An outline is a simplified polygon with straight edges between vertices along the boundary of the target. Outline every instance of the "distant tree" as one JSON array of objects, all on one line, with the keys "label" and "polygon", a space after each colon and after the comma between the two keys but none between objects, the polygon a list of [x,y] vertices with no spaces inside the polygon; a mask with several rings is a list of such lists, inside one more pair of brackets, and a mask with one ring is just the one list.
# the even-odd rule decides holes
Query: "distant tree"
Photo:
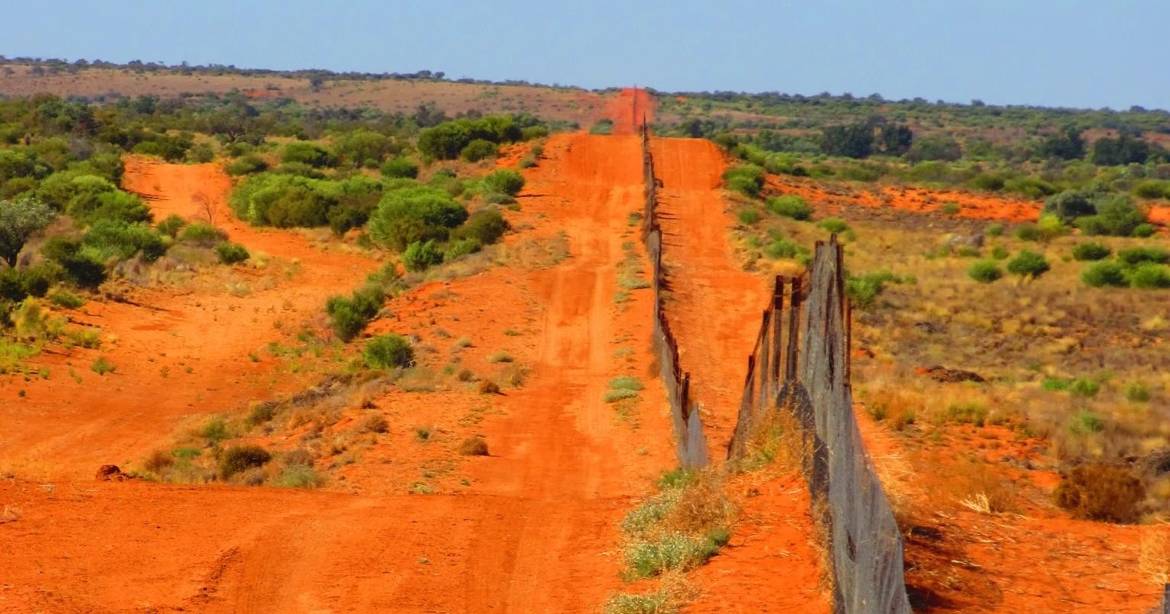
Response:
[{"label": "distant tree", "polygon": [[1043,157],[1053,159],[1072,160],[1084,158],[1085,152],[1085,143],[1080,130],[1070,125],[1065,127],[1063,131],[1048,136],[1040,145],[1040,153]]},{"label": "distant tree", "polygon": [[945,135],[933,135],[916,140],[904,157],[908,160],[914,162],[933,160],[954,161],[962,158],[962,150],[960,144],[952,137]]},{"label": "distant tree", "polygon": [[897,156],[903,155],[909,151],[913,143],[914,136],[912,131],[908,126],[901,124],[888,124],[881,127],[880,134],[881,151],[886,154]]},{"label": "distant tree", "polygon": [[866,158],[873,152],[875,139],[873,126],[868,122],[855,124],[831,126],[825,127],[822,132],[822,151],[829,155],[857,158]]},{"label": "distant tree", "polygon": [[13,201],[0,201],[0,255],[10,266],[14,264],[17,256],[30,236],[48,225],[55,215],[55,211],[47,205],[35,199],[26,198]]},{"label": "distant tree", "polygon": [[1124,132],[1117,138],[1100,138],[1093,145],[1091,158],[1093,163],[1099,166],[1113,166],[1131,164],[1144,164],[1150,156],[1150,145],[1144,140]]}]

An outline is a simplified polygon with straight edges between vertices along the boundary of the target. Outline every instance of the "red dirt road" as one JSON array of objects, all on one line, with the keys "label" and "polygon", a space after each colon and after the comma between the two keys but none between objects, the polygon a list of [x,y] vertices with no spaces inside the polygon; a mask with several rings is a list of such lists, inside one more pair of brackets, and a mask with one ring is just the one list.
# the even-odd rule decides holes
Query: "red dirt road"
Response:
[{"label": "red dirt road", "polygon": [[[721,176],[726,164],[723,154],[708,140],[653,138],[651,143],[657,178],[663,183],[659,191],[660,222],[664,235],[664,260],[670,287],[665,311],[678,341],[682,369],[691,373],[691,395],[701,405],[704,428],[713,460],[723,461],[736,420],[748,356],[755,342],[762,310],[768,297],[766,281],[741,269],[734,259],[729,235],[734,223],[721,189]],[[828,597],[822,590],[822,571],[812,544],[815,538],[806,487],[797,475],[774,479],[748,475],[730,483],[733,498],[751,490],[752,496],[742,497],[743,518],[727,548],[707,566],[696,572],[696,582],[704,592],[688,612],[830,612]],[[760,591],[761,586],[782,586],[783,590]]]},{"label": "red dirt road", "polygon": [[[70,481],[116,453],[116,461],[161,443],[176,414],[188,412],[192,396],[203,394],[200,408],[272,396],[273,391],[230,386],[247,370],[256,330],[272,331],[270,321],[206,342],[210,322],[183,311],[176,325],[201,326],[204,330],[167,329],[156,343],[176,337],[198,343],[187,350],[211,389],[151,378],[150,369],[127,369],[120,386],[83,391],[76,410],[20,414],[20,445],[3,445],[5,459],[21,459],[29,446],[55,462],[36,475],[18,470],[0,484],[0,507],[15,511],[15,520],[0,524],[0,611],[99,611],[122,610],[240,612],[365,611],[492,612],[595,611],[608,595],[621,589],[618,521],[663,470],[673,466],[671,435],[660,385],[648,380],[635,424],[623,420],[602,399],[610,377],[651,372],[650,337],[652,307],[648,290],[635,291],[623,308],[615,303],[618,265],[625,257],[624,243],[638,238],[627,217],[641,207],[640,149],[637,138],[561,135],[549,139],[541,165],[527,172],[528,188],[520,201],[533,234],[565,232],[572,255],[560,265],[509,277],[538,302],[540,316],[532,325],[530,370],[526,385],[503,396],[503,412],[489,414],[480,426],[493,455],[465,462],[472,487],[458,494],[358,496],[335,492]],[[335,292],[352,287],[337,268],[314,271],[298,235],[254,230],[224,219],[234,240],[276,255],[302,257],[303,270],[282,293],[320,308],[324,298],[307,296],[317,289]],[[154,203],[160,216],[200,200],[189,197],[202,181],[183,182],[188,167],[159,166],[133,169],[139,191],[165,193],[169,198]],[[101,435],[92,447],[68,425],[85,417]],[[362,259],[342,253],[326,253],[356,269]],[[41,443],[55,427],[65,435],[51,446]],[[405,448],[390,451],[386,463],[413,452]],[[391,391],[377,404],[393,406],[399,393]],[[492,307],[505,314],[517,307],[501,303]],[[48,388],[34,390],[29,397],[49,396]],[[184,186],[181,199],[169,186]],[[463,325],[474,332],[473,317]]]}]

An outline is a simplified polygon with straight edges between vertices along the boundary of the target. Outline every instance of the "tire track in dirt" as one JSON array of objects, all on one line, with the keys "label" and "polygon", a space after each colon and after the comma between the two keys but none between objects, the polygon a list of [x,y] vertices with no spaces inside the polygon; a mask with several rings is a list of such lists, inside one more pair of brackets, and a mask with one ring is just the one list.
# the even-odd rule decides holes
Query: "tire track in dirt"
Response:
[{"label": "tire track in dirt", "polygon": [[[313,375],[277,373],[278,362],[260,353],[266,344],[296,333],[305,321],[321,315],[326,297],[356,287],[378,263],[364,256],[316,245],[298,231],[253,228],[233,218],[226,202],[232,183],[219,165],[165,164],[138,157],[127,158],[123,187],[146,196],[157,221],[173,213],[191,220],[211,220],[255,255],[264,254],[283,263],[281,271],[242,267],[209,271],[210,275],[230,275],[237,282],[234,290],[223,282],[210,290],[161,285],[131,290],[134,304],[93,300],[71,318],[102,329],[103,347],[97,350],[72,349],[68,355],[43,355],[33,362],[50,369],[51,379],[22,382],[9,377],[0,384],[0,396],[15,399],[17,387],[26,395],[0,409],[5,427],[0,435],[0,465],[24,474],[87,477],[102,463],[122,464],[145,455],[185,419],[237,408],[256,398],[269,398],[304,387]],[[118,368],[102,378],[89,371],[89,364],[101,354]]]},{"label": "tire track in dirt", "polygon": [[[59,483],[54,488],[25,481],[0,482],[0,502],[18,504],[24,517],[0,528],[6,547],[0,557],[10,591],[0,590],[0,608],[88,611],[137,609],[255,612],[313,611],[595,612],[608,594],[621,589],[618,521],[662,471],[674,465],[664,394],[659,383],[647,380],[635,427],[602,400],[609,378],[628,373],[650,374],[652,306],[648,291],[637,292],[624,308],[615,303],[618,268],[637,232],[627,217],[641,208],[640,146],[636,137],[573,135],[552,136],[540,166],[527,172],[529,183],[521,205],[541,219],[535,232],[565,232],[572,256],[558,266],[526,272],[518,281],[543,306],[536,333],[536,356],[525,386],[503,396],[503,416],[491,415],[480,425],[493,455],[468,464],[473,486],[469,494],[364,496],[258,488],[188,487],[136,483]],[[300,239],[236,225],[226,218],[233,239],[252,247]],[[126,423],[97,450],[107,450],[127,437],[147,437]],[[208,392],[214,401],[246,395],[221,381]],[[166,170],[156,167],[134,172],[150,184]],[[189,312],[171,305],[167,332]],[[153,201],[161,216],[180,205],[166,199]],[[91,467],[92,450],[76,456],[78,467]],[[148,385],[141,395],[166,396]],[[176,397],[193,394],[174,383]],[[126,378],[124,387],[136,388],[139,380]],[[115,399],[126,406],[127,390]],[[187,194],[203,184],[191,181]]]},{"label": "tire track in dirt", "polygon": [[[728,238],[734,223],[720,189],[726,158],[711,141],[694,139],[652,138],[651,147],[660,187],[658,191],[664,262],[670,284],[665,313],[678,341],[681,367],[691,373],[691,397],[700,404],[708,445],[715,463],[724,460],[735,424],[746,371],[746,359],[754,347],[762,310],[770,295],[764,279],[742,270],[734,258]],[[831,610],[823,581],[807,489],[797,474],[773,480],[748,474],[728,481],[731,497],[739,499],[743,515],[729,544],[715,559],[692,575],[703,593],[687,612],[827,612]],[[783,590],[763,591],[764,586],[780,586]]]}]

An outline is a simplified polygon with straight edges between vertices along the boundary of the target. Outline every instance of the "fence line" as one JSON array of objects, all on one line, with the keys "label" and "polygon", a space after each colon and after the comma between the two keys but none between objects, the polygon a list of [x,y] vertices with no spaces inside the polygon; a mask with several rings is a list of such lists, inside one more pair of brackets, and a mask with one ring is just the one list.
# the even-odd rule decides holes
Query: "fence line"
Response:
[{"label": "fence line", "polygon": [[[818,242],[811,267],[802,278],[775,277],[771,303],[762,318],[760,334],[750,356],[738,420],[728,455],[731,460],[742,457],[755,427],[771,412],[789,412],[801,438],[802,465],[812,496],[812,508],[824,528],[834,589],[835,611],[853,613],[910,613],[904,582],[902,539],[890,506],[865,450],[853,411],[850,381],[851,312],[844,291],[843,250],[833,235],[827,244]],[[787,316],[787,339],[781,339],[785,312]],[[785,290],[790,304],[785,310]]]},{"label": "fence line", "polygon": [[655,174],[653,158],[651,151],[648,126],[644,118],[641,125],[645,195],[642,228],[643,238],[652,264],[651,281],[654,296],[655,314],[653,338],[663,381],[670,405],[677,443],[677,455],[681,466],[689,468],[703,467],[708,463],[708,451],[700,416],[699,406],[690,397],[690,374],[682,371],[677,342],[670,328],[665,312],[663,290],[670,287],[662,262],[662,232],[657,219],[658,180]]}]

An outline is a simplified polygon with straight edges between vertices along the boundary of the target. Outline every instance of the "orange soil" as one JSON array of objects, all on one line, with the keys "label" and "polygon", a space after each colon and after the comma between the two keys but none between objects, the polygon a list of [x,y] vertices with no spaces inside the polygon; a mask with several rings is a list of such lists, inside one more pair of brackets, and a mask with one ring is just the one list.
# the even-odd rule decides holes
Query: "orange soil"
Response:
[{"label": "orange soil", "polygon": [[[897,435],[878,423],[858,404],[857,413],[866,449],[901,512],[906,548],[906,582],[918,612],[992,612],[1050,611],[1073,612],[1147,612],[1160,602],[1161,587],[1140,570],[1140,536],[1161,529],[1149,526],[1129,526],[1074,520],[1050,503],[1060,476],[1044,467],[1044,440],[1022,437],[1007,427],[951,426],[938,442],[926,443]],[[1004,484],[1011,493],[1009,513],[981,514],[962,506],[961,502],[990,483]]]},{"label": "orange soil", "polygon": [[[151,303],[168,305],[168,330],[138,332],[139,309],[102,325],[118,328],[119,371],[105,380],[85,377],[93,389],[30,387],[29,402],[45,397],[42,413],[4,408],[6,424],[14,413],[18,445],[4,442],[4,459],[20,460],[33,448],[54,464],[43,467],[55,483],[30,483],[27,472],[0,483],[0,504],[19,511],[17,520],[0,525],[0,568],[5,569],[0,610],[194,609],[200,611],[499,611],[590,611],[620,587],[617,522],[660,472],[673,465],[670,429],[661,386],[651,379],[632,417],[624,419],[601,399],[612,376],[651,374],[650,330],[653,307],[649,290],[636,290],[625,304],[615,304],[617,270],[627,241],[639,244],[627,216],[641,208],[640,146],[636,137],[599,137],[577,134],[549,138],[540,166],[528,171],[521,213],[509,214],[519,231],[506,248],[522,253],[526,237],[566,234],[572,256],[560,265],[546,268],[494,268],[467,279],[429,283],[389,303],[393,319],[376,322],[371,331],[421,332],[434,344],[438,328],[473,341],[463,364],[483,373],[492,367],[484,356],[504,348],[529,370],[525,386],[486,398],[471,390],[424,393],[390,392],[376,399],[377,410],[394,418],[392,433],[355,464],[340,470],[335,487],[366,494],[70,481],[93,471],[97,463],[132,458],[163,442],[179,413],[223,409],[276,392],[226,384],[257,368],[244,355],[270,336],[272,314],[254,305],[235,307],[262,319],[204,343],[204,331],[220,323],[163,290],[148,290]],[[255,230],[223,218],[233,238],[256,250],[301,258],[302,272],[272,292],[307,309],[320,310],[324,294],[349,290],[373,263],[345,253],[320,252],[296,233]],[[183,167],[131,161],[127,187],[169,197],[154,202],[160,215],[196,205],[195,192],[219,185],[212,167]],[[182,341],[194,370],[189,380],[168,380],[133,360],[136,351]],[[437,495],[396,495],[420,455],[457,466],[435,481]],[[450,444],[471,431],[486,436],[492,456],[451,460]],[[411,424],[441,423],[433,448],[409,441]],[[472,403],[491,405],[471,427],[457,426]],[[55,393],[81,399],[71,411],[49,403]],[[213,315],[237,298],[202,298]],[[71,428],[84,417],[97,423],[91,429]],[[61,439],[46,445],[50,430]]]},{"label": "orange soil", "polygon": [[[704,428],[713,460],[720,463],[725,456],[737,415],[748,356],[755,342],[767,287],[763,280],[744,271],[736,264],[728,236],[734,224],[720,188],[725,159],[715,145],[706,140],[653,138],[652,145],[656,174],[662,185],[659,191],[660,222],[664,235],[664,261],[670,286],[666,307],[668,318],[679,344],[681,367],[691,373],[691,395],[701,406]],[[731,481],[732,496],[740,500],[743,517],[728,547],[708,565],[693,575],[704,595],[687,611],[762,612],[766,611],[829,612],[828,595],[823,592],[807,491],[802,480],[794,475],[747,485],[748,477]],[[760,587],[773,585],[783,580],[784,591],[760,591]]]},{"label": "orange soil", "polygon": [[[89,301],[73,319],[76,323],[101,327],[103,342],[101,349],[42,355],[33,362],[50,370],[50,378],[22,382],[10,377],[0,382],[5,429],[0,438],[0,467],[19,468],[25,473],[87,478],[103,463],[123,464],[146,454],[188,417],[235,409],[252,400],[304,387],[308,377],[276,373],[277,364],[262,351],[268,342],[284,340],[310,318],[319,317],[326,297],[359,283],[377,263],[359,255],[315,247],[298,232],[253,229],[231,217],[225,200],[231,183],[218,165],[164,165],[133,156],[127,160],[124,184],[128,190],[162,197],[150,203],[157,220],[173,213],[191,219],[205,219],[210,208],[216,224],[255,255],[268,254],[297,265],[286,267],[279,280],[274,262],[270,272],[244,267],[233,268],[231,280],[249,289],[242,297],[222,286],[207,293],[184,287],[154,287],[129,291],[134,304]],[[99,355],[108,358],[118,370],[102,377],[90,371],[89,364]]]},{"label": "orange soil", "polygon": [[622,135],[637,134],[643,122],[650,124],[654,122],[655,99],[646,90],[637,88],[624,88],[617,96],[609,99],[606,104],[604,115],[614,121],[613,135]]},{"label": "orange soil", "polygon": [[1043,205],[1035,201],[983,194],[958,190],[940,190],[907,186],[874,184],[866,187],[855,187],[845,183],[826,184],[813,179],[783,176],[768,176],[767,188],[770,192],[799,195],[832,213],[840,212],[844,207],[891,208],[918,213],[938,212],[945,203],[956,203],[961,206],[957,217],[1014,222],[1036,221]]}]

